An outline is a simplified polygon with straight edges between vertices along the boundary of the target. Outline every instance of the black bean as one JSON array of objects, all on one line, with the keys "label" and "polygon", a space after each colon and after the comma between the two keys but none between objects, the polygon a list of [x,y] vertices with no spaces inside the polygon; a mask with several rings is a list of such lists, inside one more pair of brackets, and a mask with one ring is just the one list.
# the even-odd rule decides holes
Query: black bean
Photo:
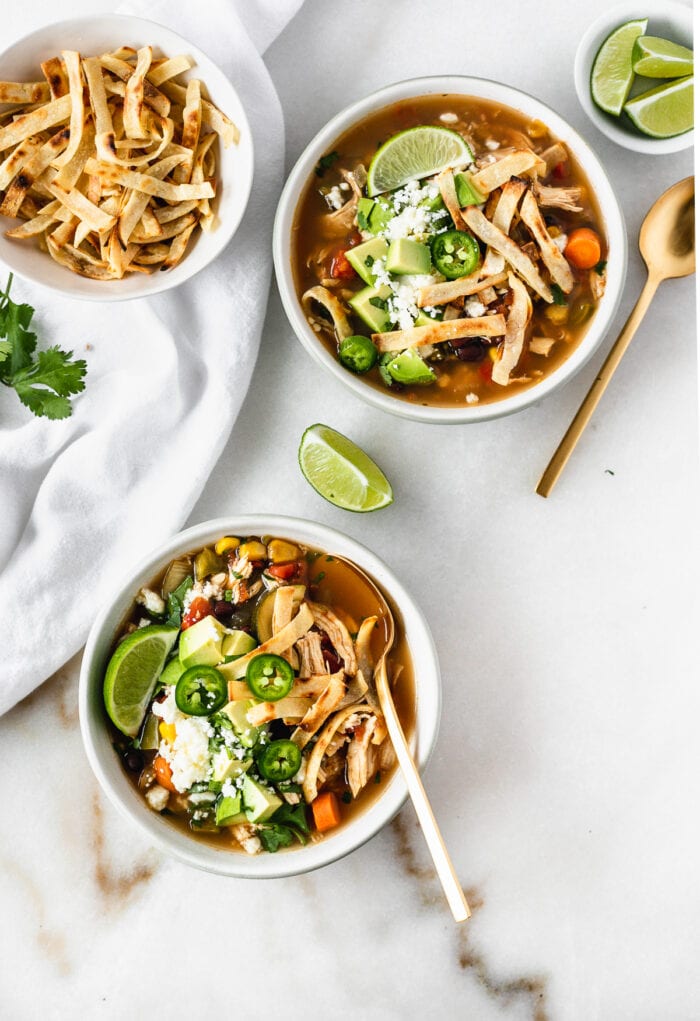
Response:
[{"label": "black bean", "polygon": [[457,358],[462,361],[467,362],[478,362],[482,360],[486,353],[486,347],[478,340],[471,340],[466,343],[458,347],[455,352]]},{"label": "black bean", "polygon": [[233,614],[233,604],[225,600],[216,600],[213,605],[213,613],[217,619],[228,619]]},{"label": "black bean", "polygon": [[127,770],[134,773],[140,773],[144,764],[144,758],[142,752],[136,749],[129,749],[123,756],[124,765]]}]

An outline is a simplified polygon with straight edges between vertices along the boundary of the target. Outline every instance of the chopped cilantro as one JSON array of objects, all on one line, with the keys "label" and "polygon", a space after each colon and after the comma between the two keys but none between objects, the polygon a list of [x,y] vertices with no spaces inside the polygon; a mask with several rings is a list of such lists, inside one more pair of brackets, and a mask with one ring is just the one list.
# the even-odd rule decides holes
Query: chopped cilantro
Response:
[{"label": "chopped cilantro", "polygon": [[341,800],[346,804],[350,804],[352,801],[352,796],[350,791],[344,791],[341,796]]},{"label": "chopped cilantro", "polygon": [[358,226],[360,230],[369,230],[369,221],[366,213],[362,210],[358,209],[357,216],[357,220]]},{"label": "chopped cilantro", "polygon": [[325,171],[329,169],[340,157],[338,152],[334,150],[320,158],[315,169],[316,176],[321,177],[324,175]]},{"label": "chopped cilantro", "polygon": [[374,778],[374,783],[378,785],[381,781],[381,772],[377,771]]},{"label": "chopped cilantro", "polygon": [[615,475],[615,472],[612,470],[608,468],[604,469],[605,473],[610,475],[613,476]]},{"label": "chopped cilantro", "polygon": [[386,311],[387,307],[387,303],[385,299],[382,299],[378,297],[374,297],[369,299],[369,304],[379,309]]},{"label": "chopped cilantro", "polygon": [[600,260],[593,268],[598,275],[602,275],[604,272],[607,264],[607,260]]},{"label": "chopped cilantro", "polygon": [[565,296],[561,288],[558,284],[554,283],[551,286],[551,290],[553,297],[554,303],[558,305],[562,306],[567,304]]},{"label": "chopped cilantro", "polygon": [[312,585],[316,585],[320,583],[324,579],[326,575],[324,571],[321,571],[312,581]]}]

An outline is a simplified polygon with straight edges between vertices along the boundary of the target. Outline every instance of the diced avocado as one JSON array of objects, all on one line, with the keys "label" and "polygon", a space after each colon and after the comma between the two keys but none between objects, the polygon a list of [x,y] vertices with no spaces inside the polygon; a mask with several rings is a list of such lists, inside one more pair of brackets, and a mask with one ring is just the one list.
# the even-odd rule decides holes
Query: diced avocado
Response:
[{"label": "diced avocado", "polygon": [[357,223],[360,230],[369,230],[369,218],[376,201],[370,198],[362,197],[358,200],[357,209]]},{"label": "diced avocado", "polygon": [[388,329],[390,323],[385,303],[391,292],[391,288],[386,284],[379,287],[365,287],[349,299],[349,304],[355,312],[373,332],[383,332]]},{"label": "diced avocado", "polygon": [[223,797],[217,801],[215,821],[217,826],[229,826],[248,821],[242,809],[242,800],[240,794],[233,797],[229,796]]},{"label": "diced avocado", "polygon": [[377,235],[385,227],[394,214],[387,202],[381,199],[377,200],[364,197],[359,199],[357,210],[357,221],[359,229]]},{"label": "diced avocado", "polygon": [[270,818],[274,813],[283,804],[282,799],[249,776],[245,775],[241,792],[243,805],[247,821],[252,822],[263,822]]},{"label": "diced avocado", "polygon": [[212,758],[212,779],[218,782],[222,782],[227,779],[233,778],[247,771],[252,764],[252,759],[244,759],[240,760],[229,754],[228,749],[224,746],[218,750]]},{"label": "diced avocado", "polygon": [[434,325],[436,322],[441,321],[442,317],[441,315],[431,316],[421,309],[416,317],[414,321],[414,326],[418,327]]},{"label": "diced avocado", "polygon": [[398,354],[386,367],[391,377],[397,382],[407,385],[426,385],[435,381],[436,377],[433,371],[414,349],[408,349]]},{"label": "diced avocado", "polygon": [[442,212],[447,216],[447,210],[441,195],[439,193],[431,198],[424,198],[420,204],[432,212]]},{"label": "diced avocado", "polygon": [[160,684],[168,686],[175,685],[186,668],[180,661],[177,656],[167,663],[159,678]]},{"label": "diced avocado", "polygon": [[224,634],[222,645],[222,655],[224,659],[229,656],[236,656],[245,655],[257,646],[255,638],[246,632],[239,630],[234,630]]},{"label": "diced avocado", "polygon": [[406,238],[400,238],[392,241],[388,248],[386,267],[388,272],[399,275],[414,274],[426,274],[430,272],[431,266],[430,248],[426,245]]},{"label": "diced avocado", "polygon": [[182,633],[180,638],[179,653],[180,662],[185,669],[195,665],[218,665],[223,659],[222,648],[223,638],[226,632],[222,624],[214,617],[210,615],[197,622]]},{"label": "diced avocado", "polygon": [[258,737],[259,729],[248,722],[246,713],[256,704],[252,698],[243,700],[231,701],[224,706],[221,711],[227,715],[231,721],[235,732],[241,744],[247,747],[253,747]]},{"label": "diced avocado", "polygon": [[371,269],[375,260],[383,258],[387,253],[389,246],[384,238],[377,237],[347,250],[345,254],[348,261],[366,284],[373,285],[375,281],[375,276]]},{"label": "diced avocado", "polygon": [[457,173],[454,178],[457,198],[460,207],[465,207],[471,205],[482,205],[486,200],[486,196],[484,196],[472,182],[471,175],[464,173]]}]

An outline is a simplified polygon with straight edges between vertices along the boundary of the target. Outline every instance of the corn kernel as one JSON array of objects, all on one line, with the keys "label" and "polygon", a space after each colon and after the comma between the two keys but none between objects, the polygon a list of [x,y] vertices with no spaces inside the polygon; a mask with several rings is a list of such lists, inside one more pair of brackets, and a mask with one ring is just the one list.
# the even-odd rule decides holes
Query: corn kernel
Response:
[{"label": "corn kernel", "polygon": [[500,352],[498,346],[490,346],[488,350],[489,356],[494,364],[499,360],[500,356]]},{"label": "corn kernel", "polygon": [[555,325],[562,325],[567,322],[569,310],[567,306],[555,305],[550,305],[545,311],[546,318]]},{"label": "corn kernel", "polygon": [[253,540],[242,544],[237,551],[240,557],[246,557],[252,561],[258,561],[265,560],[267,555],[267,549],[265,545],[258,541]]},{"label": "corn kernel", "polygon": [[161,722],[159,725],[159,731],[161,736],[167,743],[171,744],[174,742],[176,734],[176,729],[175,724],[171,723]]},{"label": "corn kernel", "polygon": [[238,538],[231,536],[226,536],[217,541],[215,545],[215,552],[220,555],[221,555],[230,550],[231,551],[235,550],[240,546],[240,541]]},{"label": "corn kernel", "polygon": [[274,563],[282,563],[297,560],[300,556],[300,548],[294,544],[278,539],[273,539],[268,543],[267,550],[267,557]]},{"label": "corn kernel", "polygon": [[561,230],[557,225],[552,225],[547,228],[550,237],[555,238],[561,235]]},{"label": "corn kernel", "polygon": [[527,134],[532,138],[542,138],[547,134],[548,130],[546,125],[540,119],[535,119],[527,126]]}]

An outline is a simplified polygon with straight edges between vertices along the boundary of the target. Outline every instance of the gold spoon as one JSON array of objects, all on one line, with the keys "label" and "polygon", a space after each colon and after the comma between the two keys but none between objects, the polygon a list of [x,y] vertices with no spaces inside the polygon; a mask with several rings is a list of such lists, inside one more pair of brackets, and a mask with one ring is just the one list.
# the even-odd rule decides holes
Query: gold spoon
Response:
[{"label": "gold spoon", "polygon": [[648,277],[641,294],[624,327],[541,478],[535,492],[542,496],[548,496],[567,462],[646,313],[659,284],[666,279],[684,277],[695,272],[694,220],[694,177],[688,177],[673,186],[660,196],[648,212],[640,230],[639,247],[648,271]]},{"label": "gold spoon", "polygon": [[439,879],[456,922],[462,922],[470,917],[471,912],[463,890],[456,874],[411,753],[395,706],[388,678],[386,660],[395,638],[395,624],[393,615],[387,601],[373,580],[354,563],[342,557],[337,557],[347,565],[370,591],[373,601],[378,603],[385,634],[385,645],[373,671],[378,699],[392,743]]}]

